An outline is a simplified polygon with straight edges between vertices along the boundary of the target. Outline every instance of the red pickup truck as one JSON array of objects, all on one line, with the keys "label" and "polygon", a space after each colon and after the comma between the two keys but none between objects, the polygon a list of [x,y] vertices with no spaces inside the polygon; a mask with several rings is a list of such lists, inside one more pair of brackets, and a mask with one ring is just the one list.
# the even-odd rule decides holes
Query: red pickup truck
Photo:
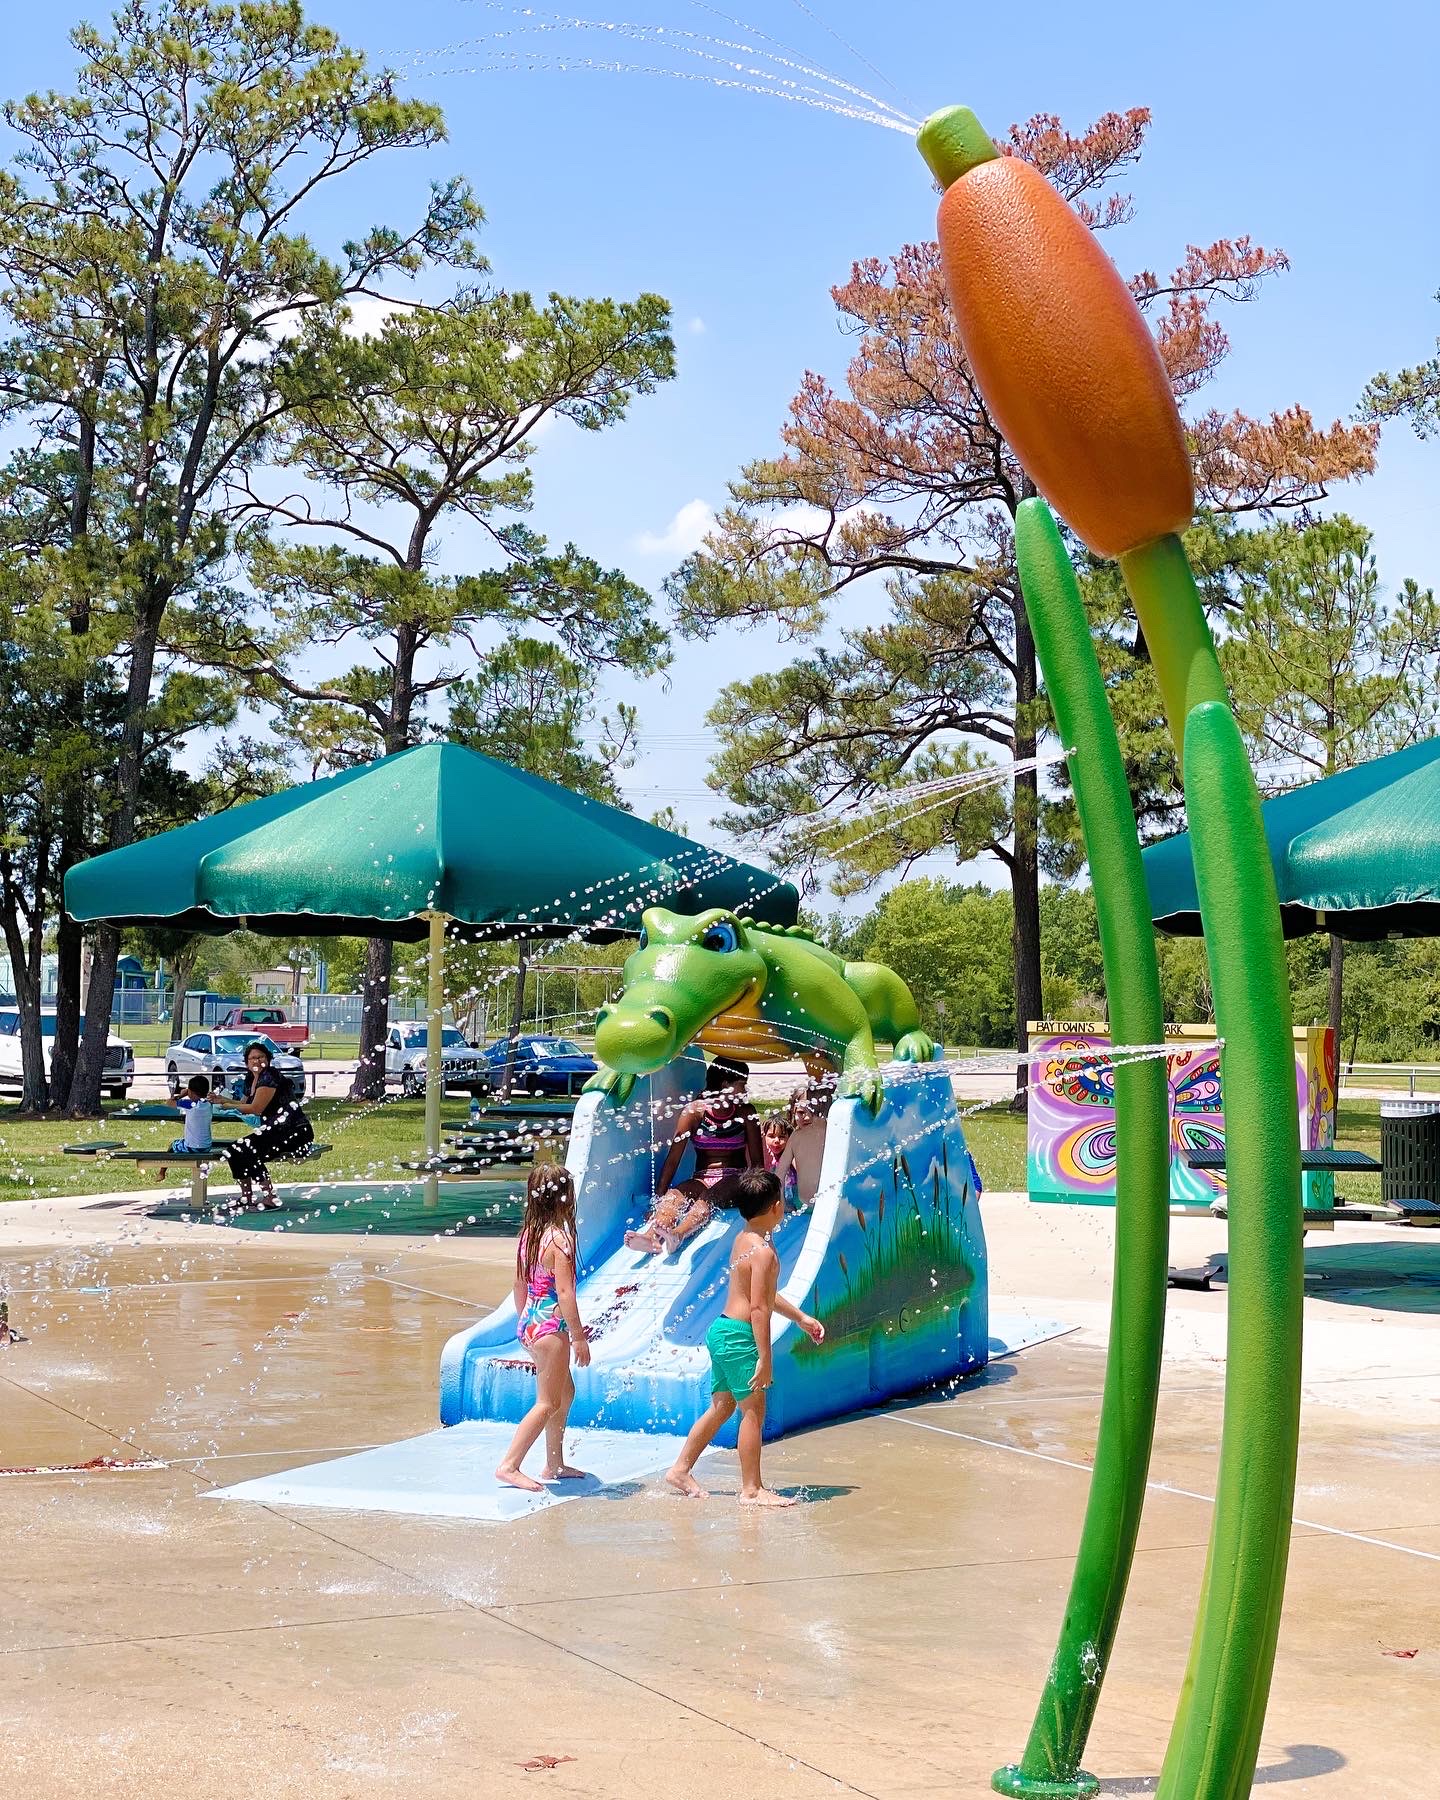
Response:
[{"label": "red pickup truck", "polygon": [[247,1030],[266,1037],[279,1046],[299,1047],[308,1041],[308,1029],[306,1025],[288,1022],[282,1008],[260,1004],[233,1007],[219,1020],[214,1028],[224,1030]]}]

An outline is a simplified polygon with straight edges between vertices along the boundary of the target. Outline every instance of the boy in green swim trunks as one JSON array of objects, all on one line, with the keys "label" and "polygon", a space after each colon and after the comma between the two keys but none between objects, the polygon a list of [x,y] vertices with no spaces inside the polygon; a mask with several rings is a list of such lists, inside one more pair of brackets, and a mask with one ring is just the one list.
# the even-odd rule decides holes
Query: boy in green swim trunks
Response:
[{"label": "boy in green swim trunks", "polygon": [[712,1367],[712,1403],[691,1430],[679,1457],[665,1477],[667,1484],[687,1498],[705,1498],[705,1492],[692,1476],[695,1463],[739,1405],[741,1415],[738,1446],[741,1469],[741,1504],[788,1507],[794,1500],[765,1489],[761,1476],[761,1450],[766,1390],[772,1379],[771,1320],[776,1311],[797,1325],[817,1343],[824,1338],[824,1326],[777,1293],[779,1258],[768,1237],[785,1215],[782,1184],[772,1172],[751,1167],[733,1179],[731,1203],[745,1222],[732,1247],[727,1300],[721,1316],[711,1325],[706,1340]]}]

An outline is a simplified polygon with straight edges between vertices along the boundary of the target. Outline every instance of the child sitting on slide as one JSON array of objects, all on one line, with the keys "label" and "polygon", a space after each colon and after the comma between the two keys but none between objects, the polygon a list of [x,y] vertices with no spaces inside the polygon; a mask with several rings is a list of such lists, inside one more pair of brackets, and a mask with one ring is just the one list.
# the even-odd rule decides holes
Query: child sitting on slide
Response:
[{"label": "child sitting on slide", "polygon": [[[747,1094],[748,1066],[718,1057],[708,1065],[704,1092],[681,1111],[672,1143],[657,1183],[657,1199],[642,1229],[626,1232],[623,1243],[629,1248],[649,1253],[671,1253],[710,1222],[717,1208],[730,1206],[734,1179],[746,1168],[764,1167],[764,1152],[758,1120]],[[694,1174],[682,1183],[672,1185],[687,1148],[694,1147]]]},{"label": "child sitting on slide", "polygon": [[587,1367],[591,1359],[587,1336],[579,1316],[576,1295],[577,1232],[575,1187],[567,1168],[542,1163],[533,1168],[527,1182],[525,1207],[517,1253],[514,1300],[518,1315],[517,1335],[537,1367],[537,1399],[519,1424],[507,1452],[495,1472],[498,1482],[530,1492],[542,1492],[541,1482],[523,1472],[520,1465],[543,1431],[547,1443],[542,1482],[584,1478],[585,1472],[564,1463],[563,1436],[575,1390],[570,1368],[572,1349],[577,1366]]},{"label": "child sitting on slide", "polygon": [[692,1476],[696,1461],[739,1406],[740,1504],[772,1507],[791,1506],[795,1499],[766,1490],[761,1475],[761,1447],[765,1409],[765,1391],[772,1379],[771,1317],[776,1311],[802,1329],[818,1344],[825,1336],[823,1325],[777,1293],[779,1258],[768,1237],[785,1216],[782,1186],[773,1172],[749,1168],[734,1178],[731,1203],[745,1222],[732,1247],[727,1298],[722,1315],[713,1322],[705,1338],[712,1369],[712,1403],[690,1431],[679,1457],[664,1479],[670,1487],[689,1499],[705,1498],[705,1492]]}]

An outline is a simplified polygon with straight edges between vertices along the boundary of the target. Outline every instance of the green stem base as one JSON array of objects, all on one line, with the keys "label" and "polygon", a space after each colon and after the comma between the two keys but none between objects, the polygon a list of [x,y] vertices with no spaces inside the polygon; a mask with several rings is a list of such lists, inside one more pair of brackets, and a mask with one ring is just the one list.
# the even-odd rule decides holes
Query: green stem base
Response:
[{"label": "green stem base", "polygon": [[1082,1770],[1069,1779],[1027,1777],[1015,1763],[995,1771],[990,1785],[995,1793],[1025,1800],[1068,1800],[1072,1797],[1088,1797],[1099,1794],[1100,1784],[1097,1778]]}]

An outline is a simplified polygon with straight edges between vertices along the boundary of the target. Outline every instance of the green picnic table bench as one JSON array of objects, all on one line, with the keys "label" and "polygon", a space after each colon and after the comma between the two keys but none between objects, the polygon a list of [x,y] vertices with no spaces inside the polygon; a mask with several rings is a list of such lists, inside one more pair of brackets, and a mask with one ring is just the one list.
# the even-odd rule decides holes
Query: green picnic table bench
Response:
[{"label": "green picnic table bench", "polygon": [[[88,1140],[62,1147],[65,1154],[94,1157],[98,1160],[126,1160],[141,1164],[190,1165],[190,1209],[195,1212],[203,1211],[208,1203],[208,1183],[211,1166],[223,1159],[223,1153],[230,1145],[244,1140],[239,1138],[215,1139],[208,1150],[178,1150],[166,1147],[132,1148],[118,1140]],[[302,1163],[316,1160],[330,1151],[331,1145],[317,1142],[311,1144],[301,1156],[274,1159],[288,1163]]]},{"label": "green picnic table bench", "polygon": [[[1422,1225],[1440,1223],[1440,1205],[1424,1199],[1407,1197],[1384,1202],[1377,1206],[1343,1206],[1303,1209],[1302,1218],[1306,1224],[1333,1224],[1337,1222],[1382,1222],[1398,1214],[1408,1223]],[[1302,1171],[1380,1173],[1382,1163],[1366,1152],[1329,1147],[1301,1150]],[[1188,1166],[1198,1171],[1223,1171],[1226,1165],[1223,1151],[1192,1151],[1187,1157]],[[1226,1217],[1228,1210],[1221,1198],[1210,1207],[1216,1217]]]}]

